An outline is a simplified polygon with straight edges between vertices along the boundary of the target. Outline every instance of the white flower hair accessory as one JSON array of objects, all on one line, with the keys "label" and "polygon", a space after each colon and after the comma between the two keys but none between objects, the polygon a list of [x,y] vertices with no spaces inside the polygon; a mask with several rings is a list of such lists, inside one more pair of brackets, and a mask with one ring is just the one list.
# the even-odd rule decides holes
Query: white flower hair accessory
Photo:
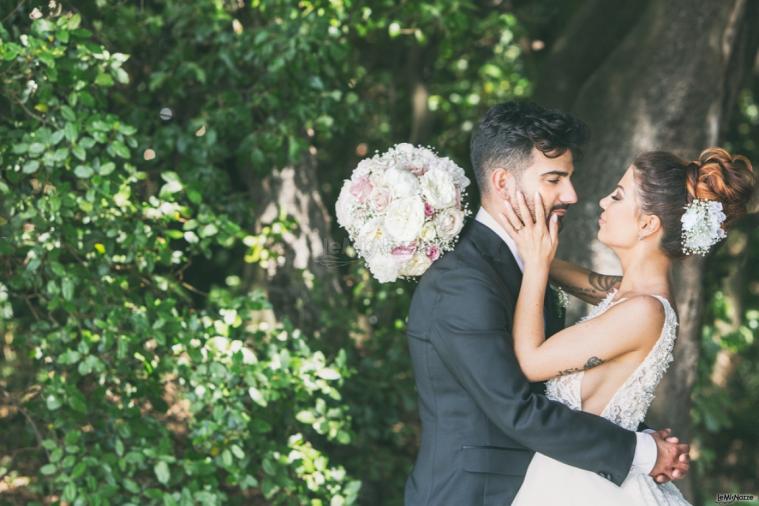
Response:
[{"label": "white flower hair accessory", "polygon": [[682,249],[684,254],[689,255],[698,254],[705,257],[713,246],[727,236],[722,226],[726,218],[721,202],[695,199],[685,207],[685,212],[681,218],[682,228]]}]

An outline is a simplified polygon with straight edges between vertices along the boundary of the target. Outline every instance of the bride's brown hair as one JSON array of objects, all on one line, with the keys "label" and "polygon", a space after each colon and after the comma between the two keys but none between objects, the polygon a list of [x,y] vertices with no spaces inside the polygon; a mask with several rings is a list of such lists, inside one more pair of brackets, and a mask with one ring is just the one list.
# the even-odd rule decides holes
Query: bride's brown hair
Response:
[{"label": "bride's brown hair", "polygon": [[717,147],[712,147],[703,151],[697,160],[689,162],[669,152],[655,151],[644,153],[637,157],[633,163],[636,182],[640,190],[640,205],[644,213],[658,216],[664,228],[660,246],[669,257],[678,258],[683,256],[681,240],[681,220],[685,206],[695,199],[718,201],[722,203],[726,218],[722,228],[726,229],[747,212],[747,205],[753,193],[756,180],[751,163],[744,155],[732,155],[724,149]]}]

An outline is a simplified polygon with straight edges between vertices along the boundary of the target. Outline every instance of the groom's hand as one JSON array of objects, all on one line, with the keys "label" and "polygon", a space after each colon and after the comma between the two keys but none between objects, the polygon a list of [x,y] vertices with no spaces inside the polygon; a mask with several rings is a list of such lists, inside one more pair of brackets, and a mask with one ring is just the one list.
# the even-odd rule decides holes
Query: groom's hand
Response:
[{"label": "groom's hand", "polygon": [[685,443],[680,443],[678,438],[671,435],[671,429],[663,429],[650,434],[655,440],[657,447],[657,457],[655,465],[650,474],[659,483],[665,483],[674,479],[681,479],[688,473],[690,461],[689,456],[689,452],[690,446]]}]

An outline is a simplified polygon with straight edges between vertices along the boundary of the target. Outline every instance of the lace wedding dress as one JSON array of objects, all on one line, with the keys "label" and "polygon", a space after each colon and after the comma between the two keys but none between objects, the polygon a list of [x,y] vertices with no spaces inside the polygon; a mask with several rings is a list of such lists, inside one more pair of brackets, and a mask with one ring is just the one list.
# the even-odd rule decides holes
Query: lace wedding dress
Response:
[{"label": "lace wedding dress", "polygon": [[[592,472],[567,465],[537,452],[528,469],[525,480],[514,501],[512,506],[533,506],[555,504],[565,506],[580,505],[649,506],[684,506],[689,504],[674,484],[657,484],[652,477],[641,473],[630,473],[621,487]],[[658,297],[665,309],[665,320],[661,334],[647,356],[611,398],[600,415],[624,428],[635,431],[645,415],[654,397],[654,391],[673,358],[672,351],[676,336],[677,318],[673,308],[665,298]],[[581,388],[584,371],[550,379],[546,385],[548,398],[562,403],[576,410],[581,410]],[[584,318],[590,319],[598,316],[613,306],[612,299],[616,292],[612,292]]]}]

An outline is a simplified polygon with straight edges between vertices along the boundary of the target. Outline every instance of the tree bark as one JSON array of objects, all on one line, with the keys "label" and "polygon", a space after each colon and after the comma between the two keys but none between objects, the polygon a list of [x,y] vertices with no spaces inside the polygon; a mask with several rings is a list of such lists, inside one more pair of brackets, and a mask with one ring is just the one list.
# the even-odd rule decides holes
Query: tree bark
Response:
[{"label": "tree bark", "polygon": [[[593,137],[586,151],[586,157],[578,164],[574,179],[580,200],[568,217],[562,236],[573,239],[562,243],[559,255],[603,272],[618,272],[618,263],[613,255],[596,241],[596,219],[599,213],[599,199],[610,191],[638,152],[664,148],[692,160],[704,148],[718,143],[728,116],[734,107],[738,86],[756,51],[756,37],[750,34],[749,27],[756,22],[754,5],[748,6],[746,0],[672,0],[649,2],[638,16],[624,8],[619,15],[635,21],[617,42],[612,37],[599,41],[587,40],[600,32],[595,24],[584,31],[571,21],[568,25],[571,34],[547,61],[562,61],[563,56],[575,53],[574,44],[583,47],[595,41],[612,48],[605,56],[601,50],[594,53],[598,66],[592,73],[576,71],[565,80],[557,79],[539,85],[539,98],[554,95],[567,103],[576,95],[569,108],[590,125]],[[691,440],[690,393],[694,382],[699,353],[702,306],[701,282],[703,262],[697,258],[689,258],[677,264],[675,271],[675,295],[680,322],[674,362],[659,389],[648,424],[658,427],[671,427],[682,439]],[[692,481],[678,482],[685,495],[693,499]],[[564,60],[563,65],[574,66],[574,61]],[[593,18],[588,12],[579,11],[587,19]],[[590,76],[581,82],[583,72]]]},{"label": "tree bark", "polygon": [[551,45],[547,55],[540,66],[540,78],[536,84],[535,95],[536,99],[545,106],[569,109],[573,105],[582,86],[599,68],[624,38],[625,34],[634,27],[650,0],[624,0],[616,2],[605,0],[592,0],[579,3],[576,12],[567,22]]},{"label": "tree bark", "polygon": [[321,197],[317,175],[317,163],[314,155],[306,156],[301,164],[273,170],[263,181],[250,181],[258,218],[256,224],[257,232],[276,221],[283,214],[294,220],[297,227],[284,233],[277,251],[282,260],[278,262],[269,262],[263,275],[256,282],[265,286],[275,314],[279,320],[285,316],[299,329],[317,336],[324,323],[323,315],[342,307],[341,299],[342,287],[333,257],[340,254],[332,240],[331,221],[330,215]]}]

